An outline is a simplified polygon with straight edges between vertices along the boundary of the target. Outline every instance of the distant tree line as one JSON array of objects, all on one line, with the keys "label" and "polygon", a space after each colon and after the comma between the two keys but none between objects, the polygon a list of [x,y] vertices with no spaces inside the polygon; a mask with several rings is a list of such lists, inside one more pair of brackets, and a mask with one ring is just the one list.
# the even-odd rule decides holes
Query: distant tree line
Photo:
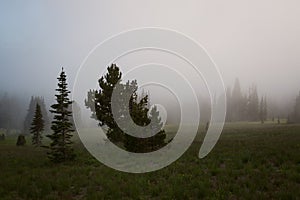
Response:
[{"label": "distant tree line", "polygon": [[240,84],[239,79],[236,79],[234,85],[232,92],[228,86],[226,93],[227,99],[227,108],[226,121],[230,122],[231,121],[260,121],[263,123],[267,120],[268,116],[268,109],[267,100],[266,96],[262,96],[260,100],[259,98],[257,88],[254,84],[248,89],[248,93],[244,93],[242,92]]},{"label": "distant tree line", "polygon": [[22,128],[23,116],[21,111],[22,109],[22,101],[19,99],[15,97],[7,95],[9,94],[7,93],[3,93],[5,94],[0,95],[0,128],[5,129],[8,135],[12,129],[20,129]]}]

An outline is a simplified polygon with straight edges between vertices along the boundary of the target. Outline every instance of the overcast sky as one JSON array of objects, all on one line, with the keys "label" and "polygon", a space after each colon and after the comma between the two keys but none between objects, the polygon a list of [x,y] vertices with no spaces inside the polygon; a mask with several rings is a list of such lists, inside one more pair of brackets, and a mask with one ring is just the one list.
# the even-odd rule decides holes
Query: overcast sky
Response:
[{"label": "overcast sky", "polygon": [[91,49],[110,36],[129,29],[144,27],[160,27],[176,30],[194,39],[204,46],[219,68],[224,79],[226,85],[232,85],[236,77],[240,78],[242,86],[244,89],[253,82],[257,84],[260,93],[279,98],[286,95],[295,95],[300,88],[300,0],[211,0],[169,1],[154,0],[150,1],[140,0],[125,0],[75,1],[71,0],[33,1],[2,0],[0,4],[0,68],[0,90],[15,91],[27,95],[42,95],[47,96],[56,88],[56,78],[62,66],[66,69],[70,85],[72,85],[78,68]]}]

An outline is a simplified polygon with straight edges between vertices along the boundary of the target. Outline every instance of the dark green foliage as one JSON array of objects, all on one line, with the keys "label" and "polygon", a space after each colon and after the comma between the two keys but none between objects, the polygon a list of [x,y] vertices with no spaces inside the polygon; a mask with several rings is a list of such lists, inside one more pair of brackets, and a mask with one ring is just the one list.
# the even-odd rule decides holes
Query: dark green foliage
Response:
[{"label": "dark green foliage", "polygon": [[40,105],[37,102],[36,106],[35,113],[33,120],[31,124],[31,126],[30,131],[32,135],[33,133],[32,140],[32,145],[37,146],[35,147],[41,146],[42,142],[41,143],[42,138],[42,134],[41,136],[42,131],[44,131],[44,123],[43,116],[42,114]]},{"label": "dark green foliage", "polygon": [[35,113],[36,106],[38,103],[41,109],[41,112],[43,117],[45,128],[47,131],[50,127],[50,121],[48,115],[48,114],[44,100],[44,98],[42,97],[36,97],[32,96],[30,102],[29,107],[27,111],[27,114],[24,121],[24,133],[30,133],[30,130],[31,124],[33,120]]},{"label": "dark green foliage", "polygon": [[[124,84],[121,83],[122,74],[119,69],[115,64],[113,64],[107,68],[107,74],[99,79],[100,90],[90,90],[86,99],[85,102],[86,107],[90,109],[92,113],[91,117],[95,118],[99,121],[99,125],[108,127],[107,133],[107,138],[112,142],[116,144],[119,143],[125,147],[125,149],[131,152],[149,152],[160,148],[165,145],[164,141],[166,136],[164,131],[162,129],[161,131],[162,125],[160,117],[156,107],[151,110],[150,114],[159,130],[157,134],[148,138],[138,138],[124,133],[118,126],[113,117],[111,109],[111,99],[114,88],[120,91],[116,92],[121,95],[121,98],[117,99],[118,111],[123,118],[126,114],[130,112],[130,116],[137,126],[145,126],[149,124],[150,120],[147,115],[149,110],[149,98],[147,94],[139,98],[137,92],[138,87],[136,79],[130,82],[128,81]],[[130,95],[129,106],[129,112],[125,112],[129,102],[124,102],[124,98],[126,95]]]},{"label": "dark green foliage", "polygon": [[54,132],[50,135],[46,136],[52,140],[49,147],[50,151],[48,152],[48,156],[52,161],[56,162],[60,162],[68,160],[73,160],[75,156],[72,145],[73,143],[71,140],[73,131],[72,126],[73,126],[70,120],[72,113],[69,109],[69,106],[73,103],[69,99],[68,94],[69,96],[70,91],[68,91],[67,86],[67,82],[66,75],[63,68],[58,78],[58,87],[56,97],[56,103],[51,106],[52,110],[49,111],[54,114],[54,118],[51,128]]},{"label": "dark green foliage", "polygon": [[[159,149],[165,145],[166,134],[164,130],[162,130],[163,123],[161,122],[161,118],[159,117],[159,113],[155,105],[150,111],[150,115],[152,122],[148,128],[147,132],[154,132],[155,135],[150,137],[145,138],[141,138],[130,136],[132,135],[125,134],[124,146],[127,151],[138,153],[142,153],[151,152]],[[141,126],[145,126],[149,124],[150,120],[147,115],[148,111],[149,111],[148,106],[148,95],[143,96],[139,102],[137,99],[137,95],[135,92],[129,102],[130,108],[130,114],[133,120],[137,125]]]},{"label": "dark green foliage", "polygon": [[116,85],[121,79],[122,74],[119,69],[115,64],[113,64],[107,68],[108,71],[106,75],[100,78],[98,81],[101,90],[92,91],[92,90],[88,92],[88,97],[85,103],[88,108],[92,111],[92,118],[96,118],[99,122],[99,126],[106,126],[110,128],[107,133],[108,139],[113,142],[119,142],[123,140],[123,134],[122,134],[113,118],[111,110],[111,98],[113,90]]},{"label": "dark green foliage", "polygon": [[24,135],[19,135],[17,139],[17,141],[16,145],[19,146],[24,146],[26,144],[26,140]]}]

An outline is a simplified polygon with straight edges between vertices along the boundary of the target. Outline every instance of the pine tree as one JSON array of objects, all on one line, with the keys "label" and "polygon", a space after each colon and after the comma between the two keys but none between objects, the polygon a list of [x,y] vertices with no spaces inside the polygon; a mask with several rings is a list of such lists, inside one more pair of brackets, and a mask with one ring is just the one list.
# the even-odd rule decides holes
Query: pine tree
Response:
[{"label": "pine tree", "polygon": [[253,121],[258,121],[259,117],[259,100],[257,92],[257,89],[255,85],[254,85],[249,89],[248,104],[248,108],[247,106],[248,114],[248,120]]},{"label": "pine tree", "polygon": [[65,72],[64,73],[63,67],[60,76],[56,79],[58,79],[58,89],[55,90],[59,93],[55,95],[57,103],[51,106],[52,110],[49,111],[54,114],[54,118],[51,128],[54,132],[50,135],[46,136],[51,139],[51,143],[49,147],[50,151],[48,152],[48,156],[52,161],[56,162],[60,162],[68,160],[73,160],[75,157],[74,151],[72,147],[73,142],[71,141],[73,129],[72,128],[72,124],[70,120],[72,113],[69,109],[69,106],[73,103],[69,100],[68,96],[70,92],[67,88],[67,81]]},{"label": "pine tree", "polygon": [[268,117],[268,111],[267,100],[266,95],[264,99],[263,114],[264,120],[266,121]]},{"label": "pine tree", "polygon": [[240,82],[238,78],[236,78],[232,92],[231,99],[232,108],[231,111],[231,116],[233,121],[238,121],[242,119],[243,117],[244,108],[243,105],[243,97],[241,89]]},{"label": "pine tree", "polygon": [[[146,126],[150,123],[150,119],[148,118],[149,104],[149,96],[147,95],[138,96],[137,91],[138,88],[136,79],[130,82],[128,81],[124,84],[121,83],[121,78],[122,74],[119,69],[114,63],[106,69],[108,70],[107,74],[99,79],[100,90],[90,90],[86,99],[85,102],[86,107],[91,109],[92,114],[91,118],[97,118],[99,125],[109,127],[106,134],[108,139],[115,144],[121,144],[127,151],[139,153],[144,152],[149,152],[165,145],[164,140],[166,136],[164,131],[159,129],[158,133],[154,136],[147,138],[141,138],[132,136],[124,133],[119,127],[115,121],[111,109],[111,101],[113,90],[116,89],[117,93],[121,95],[116,101],[114,105],[118,106],[118,110],[120,118],[131,117],[137,126]],[[160,122],[159,113],[156,108],[151,110],[150,114],[158,127],[163,126]],[[131,95],[129,101],[129,107],[127,102],[123,101],[125,95]],[[127,116],[129,112],[130,116]]]},{"label": "pine tree", "polygon": [[110,141],[115,143],[123,141],[123,136],[122,132],[118,128],[118,126],[114,120],[113,115],[111,109],[111,98],[113,91],[114,87],[118,84],[121,79],[122,74],[119,69],[115,64],[113,64],[107,68],[108,73],[107,71],[106,75],[101,77],[98,81],[101,90],[92,90],[88,92],[88,97],[85,102],[86,106],[92,111],[92,118],[97,118],[100,127],[106,126],[110,128],[107,133],[107,136]]},{"label": "pine tree", "polygon": [[47,130],[51,129],[50,128],[50,121],[48,115],[48,114],[44,100],[44,99],[45,98],[41,97],[32,96],[30,102],[29,107],[27,111],[27,114],[24,121],[23,130],[25,134],[30,133],[30,131],[31,123],[34,117],[36,106],[36,104],[40,104],[39,105],[41,109],[41,112],[43,116],[45,128]]},{"label": "pine tree", "polygon": [[259,115],[261,123],[263,124],[265,119],[264,114],[264,99],[262,96],[260,103]]},{"label": "pine tree", "polygon": [[[153,136],[145,138],[134,137],[130,135],[125,134],[124,146],[127,151],[138,153],[145,153],[154,151],[159,149],[167,143],[165,142],[166,136],[165,132],[162,128],[163,124],[159,115],[159,110],[158,112],[156,105],[151,109],[149,115],[152,121],[148,117],[149,108],[148,107],[148,95],[144,95],[138,102],[136,93],[134,93],[129,103],[130,107],[130,114],[134,122],[139,126],[145,126],[149,125],[145,131],[152,134]],[[140,133],[142,137],[143,133]]]},{"label": "pine tree", "polygon": [[44,129],[44,122],[42,114],[40,105],[38,104],[36,104],[35,114],[33,120],[31,124],[30,132],[33,134],[32,139],[32,145],[36,146],[37,147],[41,146],[42,135],[41,134]]}]

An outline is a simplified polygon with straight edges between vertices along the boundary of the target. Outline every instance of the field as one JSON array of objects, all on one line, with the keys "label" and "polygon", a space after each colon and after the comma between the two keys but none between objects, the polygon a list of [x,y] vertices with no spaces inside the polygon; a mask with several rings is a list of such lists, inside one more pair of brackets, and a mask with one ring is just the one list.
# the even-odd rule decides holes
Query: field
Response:
[{"label": "field", "polygon": [[231,123],[226,125],[219,141],[211,153],[204,159],[198,159],[198,152],[201,145],[201,134],[203,130],[199,130],[199,136],[185,154],[178,160],[169,166],[159,171],[143,174],[130,174],[116,171],[105,166],[97,161],[87,152],[79,141],[75,144],[77,156],[77,161],[61,164],[53,164],[48,161],[45,149],[35,148],[30,145],[30,139],[27,137],[27,145],[23,147],[15,147],[16,137],[9,137],[4,141],[0,141],[0,199],[114,199],[300,199],[300,125],[245,123]]}]

